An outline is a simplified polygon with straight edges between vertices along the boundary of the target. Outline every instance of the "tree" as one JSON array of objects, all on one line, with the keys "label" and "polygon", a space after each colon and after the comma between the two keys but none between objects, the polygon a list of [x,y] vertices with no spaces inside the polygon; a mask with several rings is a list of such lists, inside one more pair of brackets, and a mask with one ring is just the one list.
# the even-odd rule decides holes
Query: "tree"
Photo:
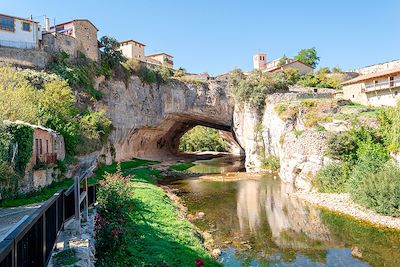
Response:
[{"label": "tree", "polygon": [[312,48],[300,50],[298,54],[295,58],[295,60],[302,62],[311,66],[314,68],[317,66],[320,60],[321,59],[317,56],[317,52],[315,47]]},{"label": "tree", "polygon": [[123,55],[121,51],[119,49],[120,45],[118,41],[114,38],[109,36],[103,36],[100,40],[100,42],[103,47],[103,58],[108,64],[110,68],[112,68],[116,66],[120,63],[126,61],[126,59]]},{"label": "tree", "polygon": [[282,66],[286,64],[288,59],[288,58],[285,54],[279,59],[278,66]]}]

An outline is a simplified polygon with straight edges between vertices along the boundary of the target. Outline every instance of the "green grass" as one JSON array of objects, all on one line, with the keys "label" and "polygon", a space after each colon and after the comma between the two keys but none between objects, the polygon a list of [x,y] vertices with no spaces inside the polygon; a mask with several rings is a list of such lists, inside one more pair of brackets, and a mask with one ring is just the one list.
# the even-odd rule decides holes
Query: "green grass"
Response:
[{"label": "green grass", "polygon": [[78,262],[78,258],[76,256],[76,251],[73,249],[67,249],[62,251],[61,251],[55,255],[54,255],[53,259],[55,263],[59,266],[66,266],[76,264],[74,263]]},{"label": "green grass", "polygon": [[182,162],[184,163],[179,163],[169,166],[169,170],[174,171],[183,171],[188,169],[194,166],[195,164],[191,162]]},{"label": "green grass", "polygon": [[186,220],[181,218],[178,213],[178,207],[173,203],[170,200],[162,189],[150,183],[140,182],[146,178],[137,173],[137,177],[133,180],[134,186],[134,195],[140,204],[140,208],[139,212],[133,212],[132,215],[134,222],[135,231],[137,238],[131,240],[131,242],[128,246],[128,250],[131,255],[134,255],[130,261],[131,266],[160,266],[164,263],[170,266],[195,266],[195,262],[196,258],[200,258],[205,261],[205,266],[221,266],[213,260],[212,260],[196,235],[192,225]]},{"label": "green grass", "polygon": [[157,179],[161,177],[160,172],[159,170],[154,170],[146,168],[138,168],[136,169],[123,171],[123,175],[132,175],[134,180],[140,182],[156,183]]},{"label": "green grass", "polygon": [[[88,183],[91,184],[97,183],[104,175],[106,173],[115,173],[117,170],[118,163],[114,162],[113,164],[109,165],[103,165],[99,166],[97,170],[95,171],[95,175],[92,177],[88,179]],[[146,166],[156,164],[161,162],[156,161],[152,161],[140,159],[131,159],[133,160],[122,162],[120,163],[121,171],[124,171],[129,169],[136,168],[142,166]]]},{"label": "green grass", "polygon": [[67,179],[61,182],[56,182],[47,187],[35,192],[19,196],[19,197],[15,199],[5,200],[0,204],[1,207],[13,207],[26,205],[45,201],[52,197],[55,193],[61,190],[66,189],[73,185],[73,179]]}]

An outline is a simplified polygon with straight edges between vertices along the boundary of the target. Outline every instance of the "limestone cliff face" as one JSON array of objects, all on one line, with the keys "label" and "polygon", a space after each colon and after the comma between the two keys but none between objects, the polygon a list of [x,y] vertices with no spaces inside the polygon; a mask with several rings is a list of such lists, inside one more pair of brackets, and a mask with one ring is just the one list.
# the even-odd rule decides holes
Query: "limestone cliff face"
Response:
[{"label": "limestone cliff face", "polygon": [[188,130],[197,125],[208,126],[223,130],[230,130],[232,123],[233,106],[229,103],[225,88],[226,84],[220,81],[212,81],[205,83],[186,83],[172,79],[162,85],[151,85],[143,84],[138,77],[133,76],[126,84],[121,81],[104,81],[98,87],[104,95],[101,104],[96,109],[105,109],[114,126],[114,130],[109,141],[115,152],[115,160],[120,161],[136,157],[158,159],[163,159],[177,152],[180,137]]},{"label": "limestone cliff face", "polygon": [[[309,129],[305,129],[302,125],[301,120],[282,120],[275,111],[275,104],[281,101],[286,101],[306,97],[305,95],[290,93],[285,94],[275,94],[268,97],[267,103],[264,111],[262,115],[258,116],[256,112],[245,105],[242,107],[236,106],[234,111],[233,128],[239,143],[243,147],[246,157],[246,169],[249,171],[260,171],[263,157],[270,155],[277,157],[280,163],[280,168],[279,175],[284,182],[292,184],[298,189],[311,190],[312,186],[312,181],[317,171],[329,160],[324,157],[324,152],[326,144],[326,139],[325,134]],[[303,130],[299,133],[295,134],[294,129]]]}]

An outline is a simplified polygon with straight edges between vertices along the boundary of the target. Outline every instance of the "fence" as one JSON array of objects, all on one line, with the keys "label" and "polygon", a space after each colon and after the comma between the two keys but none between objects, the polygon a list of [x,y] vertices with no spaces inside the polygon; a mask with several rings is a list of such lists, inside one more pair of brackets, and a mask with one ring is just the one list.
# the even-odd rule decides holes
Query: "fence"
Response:
[{"label": "fence", "polygon": [[14,41],[3,40],[0,40],[0,46],[5,47],[11,47],[23,49],[33,49],[37,48],[37,44],[33,42]]},{"label": "fence", "polygon": [[[53,195],[53,197],[47,201],[26,220],[9,234],[0,244],[0,267],[38,267],[47,266],[58,235],[64,226],[64,222],[73,217],[75,213],[74,209],[75,205],[74,190],[63,190]],[[88,187],[88,195],[89,205],[92,205],[96,199],[96,185],[92,185]]]}]

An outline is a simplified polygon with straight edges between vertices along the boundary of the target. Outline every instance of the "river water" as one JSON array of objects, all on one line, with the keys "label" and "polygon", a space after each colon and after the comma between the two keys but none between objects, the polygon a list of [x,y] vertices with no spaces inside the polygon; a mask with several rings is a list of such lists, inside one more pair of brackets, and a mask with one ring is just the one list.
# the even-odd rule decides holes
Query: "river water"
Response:
[{"label": "river water", "polygon": [[194,221],[196,226],[212,235],[216,244],[222,251],[219,261],[225,266],[400,266],[400,231],[376,228],[349,218],[308,205],[290,194],[291,189],[288,185],[284,184],[275,175],[251,175],[239,171],[243,168],[240,162],[224,159],[213,159],[215,160],[199,161],[190,171],[204,173],[201,177],[190,177],[170,182],[169,186],[178,190],[180,196],[184,200],[190,214],[206,213],[203,218]]}]

